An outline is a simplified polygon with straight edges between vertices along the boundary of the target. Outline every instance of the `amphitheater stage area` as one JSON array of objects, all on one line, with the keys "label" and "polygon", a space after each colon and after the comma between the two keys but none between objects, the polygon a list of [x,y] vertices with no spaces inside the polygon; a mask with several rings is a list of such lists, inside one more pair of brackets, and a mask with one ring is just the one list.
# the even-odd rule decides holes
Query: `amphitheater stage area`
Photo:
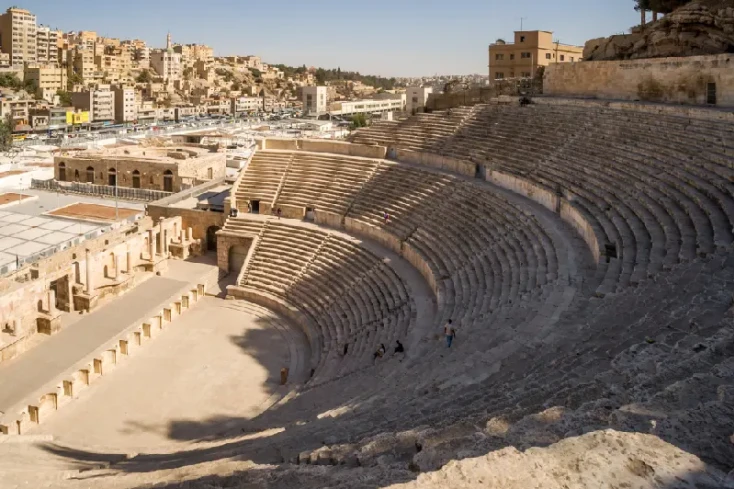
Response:
[{"label": "amphitheater stage area", "polygon": [[42,391],[64,372],[71,369],[137,321],[146,319],[152,311],[158,310],[178,292],[216,269],[209,260],[197,262],[176,261],[171,263],[166,276],[152,276],[124,295],[87,315],[67,314],[62,316],[62,326],[59,332],[43,340],[33,348],[13,359],[0,365],[0,412],[9,413],[35,394]]},{"label": "amphitheater stage area", "polygon": [[[228,301],[213,297],[205,297],[197,306],[166,329],[131,361],[114,370],[98,385],[82,393],[78,399],[37,428],[33,434],[50,434],[57,442],[92,447],[114,447],[115,451],[152,453],[179,449],[192,443],[218,439],[228,433],[240,433],[243,422],[258,415],[304,379],[304,355],[307,351],[307,343],[298,333],[274,322],[269,312],[241,301]],[[290,369],[290,383],[280,386],[280,371],[284,366]]]},{"label": "amphitheater stage area", "polygon": [[114,222],[119,219],[126,219],[139,213],[137,209],[117,208],[109,205],[105,205],[82,203],[77,203],[59,208],[48,213],[47,215],[90,221]]}]

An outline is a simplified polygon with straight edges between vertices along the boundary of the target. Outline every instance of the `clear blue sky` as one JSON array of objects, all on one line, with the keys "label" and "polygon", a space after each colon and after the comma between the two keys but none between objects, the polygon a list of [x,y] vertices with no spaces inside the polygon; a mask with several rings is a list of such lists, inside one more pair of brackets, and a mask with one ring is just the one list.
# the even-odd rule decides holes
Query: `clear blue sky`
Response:
[{"label": "clear blue sky", "polygon": [[440,0],[373,0],[369,1],[337,0],[127,0],[122,2],[105,0],[13,0],[17,6],[28,9],[37,15],[38,22],[64,31],[93,30],[107,37],[143,39],[154,47],[164,47],[167,30],[171,31],[174,42],[207,44],[213,47],[216,55],[257,54],[267,62],[337,68],[387,76],[483,73],[487,71],[487,45],[498,38],[511,39],[513,30],[520,30],[520,17],[526,17],[523,26],[526,30],[552,30],[561,43],[582,44],[588,39],[623,32],[640,20],[631,0]]}]

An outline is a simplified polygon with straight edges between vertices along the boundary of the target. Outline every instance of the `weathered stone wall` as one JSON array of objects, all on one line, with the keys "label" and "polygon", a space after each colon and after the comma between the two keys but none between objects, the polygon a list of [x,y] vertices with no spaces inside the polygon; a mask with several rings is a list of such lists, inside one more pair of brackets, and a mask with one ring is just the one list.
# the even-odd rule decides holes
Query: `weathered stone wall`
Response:
[{"label": "weathered stone wall", "polygon": [[181,217],[183,229],[192,228],[193,238],[198,239],[206,240],[208,228],[215,227],[222,228],[226,219],[225,213],[173,207],[152,205],[149,205],[147,209],[149,216],[155,220],[163,218]]},{"label": "weathered stone wall", "polygon": [[235,246],[240,246],[249,249],[253,242],[253,238],[245,236],[230,234],[225,231],[220,231],[217,235],[217,261],[219,269],[226,273],[230,273],[229,261],[230,249]]},{"label": "weathered stone wall", "polygon": [[586,61],[578,63],[559,63],[548,66],[545,71],[544,82],[544,94],[550,96],[649,101],[682,104],[706,104],[708,87],[710,83],[716,84],[716,106],[734,107],[734,55],[722,54],[723,55],[646,59],[623,61]]},{"label": "weathered stone wall", "polygon": [[[155,190],[165,190],[164,183],[164,173],[169,170],[172,174],[172,192],[178,192],[184,188],[189,188],[200,181],[209,180],[209,168],[213,179],[224,177],[226,170],[226,156],[222,153],[211,153],[213,154],[173,162],[169,161],[154,161],[150,159],[118,158],[97,158],[66,156],[58,156],[54,158],[54,179],[61,181],[75,181],[91,183],[98,185],[109,185],[109,169],[115,169],[119,173],[117,183],[121,187],[133,187],[133,171],[140,172],[139,188]],[[59,166],[61,162],[65,164],[65,180],[61,180]],[[88,180],[87,168],[94,169],[92,182]]]},{"label": "weathered stone wall", "polygon": [[473,177],[476,172],[476,164],[468,161],[453,158],[431,153],[419,152],[391,147],[390,151],[391,159],[401,162],[428,166],[463,175]]},{"label": "weathered stone wall", "polygon": [[259,142],[258,148],[268,150],[284,150],[297,151],[297,150],[314,152],[331,153],[360,157],[381,159],[385,158],[386,152],[386,148],[382,146],[371,145],[353,144],[342,141],[311,139],[268,138]]}]

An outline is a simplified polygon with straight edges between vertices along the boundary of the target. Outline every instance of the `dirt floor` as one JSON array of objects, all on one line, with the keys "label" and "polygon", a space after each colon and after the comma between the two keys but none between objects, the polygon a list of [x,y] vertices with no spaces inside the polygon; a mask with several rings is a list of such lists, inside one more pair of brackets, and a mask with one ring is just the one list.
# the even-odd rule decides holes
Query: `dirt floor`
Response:
[{"label": "dirt floor", "polygon": [[0,205],[8,204],[8,203],[21,201],[27,199],[31,198],[31,196],[22,194],[14,193],[6,193],[0,194]]},{"label": "dirt floor", "polygon": [[[114,206],[107,206],[96,204],[80,203],[76,203],[47,213],[49,215],[61,217],[66,217],[78,219],[100,221],[115,221],[116,210]],[[124,208],[118,208],[119,219],[125,219],[140,213],[140,210]]]}]

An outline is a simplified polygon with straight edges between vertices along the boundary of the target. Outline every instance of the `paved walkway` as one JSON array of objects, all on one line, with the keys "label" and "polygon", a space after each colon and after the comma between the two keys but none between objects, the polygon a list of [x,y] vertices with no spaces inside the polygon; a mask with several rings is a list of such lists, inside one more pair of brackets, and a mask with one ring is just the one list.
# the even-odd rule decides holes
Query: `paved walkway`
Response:
[{"label": "paved walkway", "polygon": [[107,342],[134,323],[148,318],[162,308],[174,294],[202,276],[212,271],[214,267],[210,263],[171,261],[166,277],[154,276],[124,295],[99,308],[83,318],[40,343],[30,350],[7,362],[0,364],[0,412],[5,412],[91,355]]}]

